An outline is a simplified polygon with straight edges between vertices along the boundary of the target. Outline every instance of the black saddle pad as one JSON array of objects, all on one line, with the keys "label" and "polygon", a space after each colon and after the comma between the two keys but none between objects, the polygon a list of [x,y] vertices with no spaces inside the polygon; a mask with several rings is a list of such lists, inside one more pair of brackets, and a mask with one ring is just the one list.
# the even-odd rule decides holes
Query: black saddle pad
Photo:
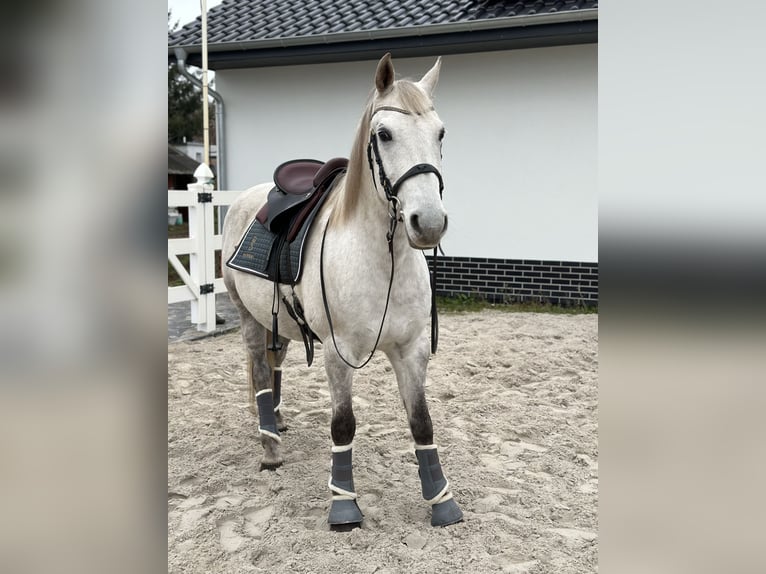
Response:
[{"label": "black saddle pad", "polygon": [[302,273],[303,265],[303,251],[317,213],[330,193],[330,189],[322,196],[306,218],[300,229],[291,242],[287,242],[287,234],[288,226],[279,234],[274,233],[255,218],[250,225],[239,244],[233,255],[227,262],[227,266],[245,272],[274,281],[278,279],[281,284],[293,284],[299,281]]}]

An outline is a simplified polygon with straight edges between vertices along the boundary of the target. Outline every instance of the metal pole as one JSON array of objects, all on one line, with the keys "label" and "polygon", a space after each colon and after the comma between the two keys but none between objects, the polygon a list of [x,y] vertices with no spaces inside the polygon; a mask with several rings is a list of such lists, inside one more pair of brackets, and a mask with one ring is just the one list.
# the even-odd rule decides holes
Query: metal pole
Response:
[{"label": "metal pole", "polygon": [[208,98],[208,64],[207,41],[207,17],[206,0],[200,0],[202,25],[202,89],[203,111],[203,131],[204,153],[204,162],[208,167],[210,166],[209,147],[209,121]]}]

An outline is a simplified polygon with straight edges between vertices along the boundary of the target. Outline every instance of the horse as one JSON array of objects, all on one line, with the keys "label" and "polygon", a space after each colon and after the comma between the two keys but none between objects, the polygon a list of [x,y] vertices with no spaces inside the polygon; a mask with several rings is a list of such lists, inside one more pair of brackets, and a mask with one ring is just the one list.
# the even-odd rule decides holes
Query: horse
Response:
[{"label": "horse", "polygon": [[[292,288],[222,265],[223,281],[241,317],[241,332],[247,356],[251,411],[258,413],[262,448],[261,470],[278,468],[283,462],[281,430],[286,429],[280,408],[281,365],[290,340],[302,340],[300,324],[284,313],[274,315],[275,296],[294,296],[302,309],[302,319],[321,342],[331,401],[332,465],[329,482],[331,500],[328,521],[333,529],[359,526],[363,519],[353,481],[352,455],[356,424],[352,403],[353,372],[368,361],[377,348],[386,355],[393,368],[409,422],[418,464],[423,497],[431,507],[431,526],[445,526],[462,521],[463,516],[441,467],[424,389],[431,350],[429,343],[429,319],[432,314],[431,281],[424,250],[438,247],[449,222],[442,202],[441,149],[445,128],[433,106],[433,92],[439,77],[441,57],[419,81],[396,79],[390,54],[384,55],[377,64],[373,87],[357,128],[346,170],[317,214],[305,245],[302,278]],[[232,204],[224,221],[221,261],[228,261],[273,186],[266,182],[247,189]]]}]

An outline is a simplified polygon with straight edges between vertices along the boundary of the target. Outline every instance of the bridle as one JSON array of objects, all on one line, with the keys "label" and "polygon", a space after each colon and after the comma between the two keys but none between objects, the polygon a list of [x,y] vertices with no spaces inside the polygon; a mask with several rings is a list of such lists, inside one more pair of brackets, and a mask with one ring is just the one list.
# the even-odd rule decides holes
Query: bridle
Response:
[{"label": "bridle", "polygon": [[[401,186],[406,180],[421,174],[433,173],[438,178],[440,198],[443,198],[443,179],[438,169],[430,163],[422,163],[414,165],[403,174],[392,184],[385,170],[379,151],[377,134],[371,128],[367,149],[368,162],[374,186],[377,193],[377,187],[373,159],[378,168],[378,176],[388,201],[389,227],[387,234],[388,249],[391,260],[391,269],[384,311],[374,346],[366,360],[358,366],[352,364],[342,356],[336,342],[332,320],[326,296],[324,277],[324,246],[329,220],[323,232],[320,255],[320,279],[323,302],[333,343],[337,354],[345,364],[354,369],[360,369],[367,365],[374,355],[379,343],[389,304],[394,274],[394,256],[393,243],[398,221],[400,221],[398,192]],[[438,321],[436,301],[437,256],[439,245],[433,251],[431,279],[431,353],[436,353],[438,342]],[[371,113],[370,120],[378,111],[391,111],[411,115],[411,111],[392,106],[380,106]]]},{"label": "bridle", "polygon": [[[398,201],[397,197],[399,189],[404,182],[408,179],[415,176],[427,173],[434,173],[437,177],[439,181],[439,191],[441,199],[443,192],[443,179],[438,169],[431,164],[425,163],[416,164],[399,177],[393,185],[386,173],[380,155],[378,145],[378,139],[374,130],[371,130],[367,150],[368,163],[373,176],[373,182],[377,192],[377,186],[374,175],[373,158],[378,167],[378,176],[386,195],[386,199],[390,202]],[[394,111],[409,115],[413,113],[409,111],[391,106],[381,106],[374,111],[371,117],[380,111]]]}]

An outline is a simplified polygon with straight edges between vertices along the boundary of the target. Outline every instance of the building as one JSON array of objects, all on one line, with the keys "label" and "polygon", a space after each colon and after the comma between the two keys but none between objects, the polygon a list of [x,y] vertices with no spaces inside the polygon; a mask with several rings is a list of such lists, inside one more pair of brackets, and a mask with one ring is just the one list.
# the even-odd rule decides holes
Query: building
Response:
[{"label": "building", "polygon": [[[598,304],[597,167],[597,1],[364,1],[230,0],[210,10],[208,17],[209,67],[216,72],[216,88],[225,103],[225,151],[221,152],[229,189],[242,189],[270,179],[275,166],[288,159],[302,157],[327,158],[349,154],[354,131],[373,81],[376,59],[391,51],[398,75],[418,79],[440,54],[444,58],[435,104],[449,131],[444,146],[445,205],[450,215],[450,228],[443,243],[444,252],[439,293],[451,295],[480,295],[494,301],[539,300],[563,304]],[[199,19],[169,37],[169,58],[181,58],[189,65],[200,65],[201,37]]]},{"label": "building", "polygon": [[[203,142],[191,141],[190,142],[184,141],[183,143],[173,144],[174,148],[183,154],[195,160],[198,165],[204,161],[204,146]],[[213,143],[210,147],[209,152],[210,159],[209,166],[214,173],[216,172],[217,156],[217,146]]]},{"label": "building", "polygon": [[168,190],[183,190],[187,189],[187,185],[195,181],[193,175],[200,162],[195,160],[178,150],[176,146],[168,144]]}]

